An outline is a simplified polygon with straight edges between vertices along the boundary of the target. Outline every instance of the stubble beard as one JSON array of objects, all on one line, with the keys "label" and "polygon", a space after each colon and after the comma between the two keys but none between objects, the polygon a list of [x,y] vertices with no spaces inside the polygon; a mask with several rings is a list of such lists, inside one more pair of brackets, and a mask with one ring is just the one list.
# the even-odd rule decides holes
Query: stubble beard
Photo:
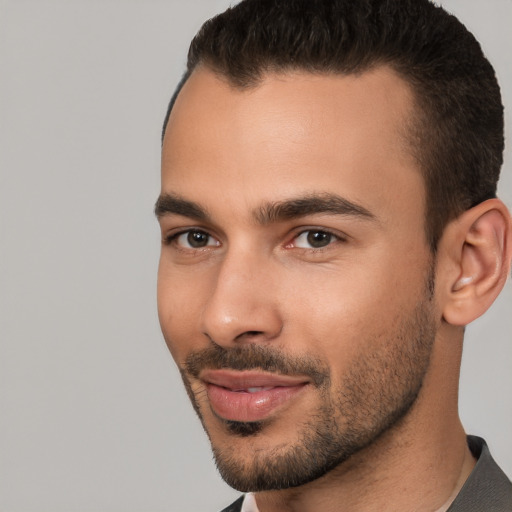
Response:
[{"label": "stubble beard", "polygon": [[[351,364],[340,385],[333,388],[328,368],[318,361],[304,360],[291,361],[268,347],[251,345],[230,350],[215,346],[189,358],[182,374],[188,393],[210,439],[217,468],[228,485],[242,492],[256,492],[285,489],[300,486],[319,478],[341,465],[356,453],[367,448],[406,417],[416,401],[428,368],[436,331],[432,308],[431,293],[425,293],[425,297],[407,318],[397,320],[393,335],[372,344],[375,349],[372,353],[362,353]],[[197,374],[204,366],[243,369],[259,368],[284,373],[314,375],[313,381],[321,402],[316,411],[305,411],[306,420],[299,426],[292,442],[272,448],[245,453],[237,441],[230,446],[217,442],[210,434],[186,374]],[[246,422],[224,421],[226,432],[233,436],[254,439],[269,425],[265,420],[260,422]]]}]

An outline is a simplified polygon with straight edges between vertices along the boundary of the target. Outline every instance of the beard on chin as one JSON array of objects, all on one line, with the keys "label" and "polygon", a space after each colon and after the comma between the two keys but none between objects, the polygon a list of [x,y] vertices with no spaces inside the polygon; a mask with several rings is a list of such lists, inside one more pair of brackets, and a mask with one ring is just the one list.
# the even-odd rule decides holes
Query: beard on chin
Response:
[{"label": "beard on chin", "polygon": [[[188,394],[210,439],[217,468],[227,484],[242,492],[257,492],[301,486],[323,476],[372,443],[406,416],[414,404],[422,386],[428,367],[436,330],[432,312],[431,295],[424,298],[411,312],[396,319],[393,330],[372,339],[367,346],[373,349],[369,352],[362,351],[350,364],[338,385],[332,386],[329,367],[324,363],[309,356],[300,358],[290,357],[268,345],[251,344],[225,348],[212,342],[206,349],[189,355],[181,372]],[[271,425],[279,425],[280,417],[256,422],[238,422],[217,418],[224,426],[226,434],[240,439],[235,443],[224,442],[212,436],[201,412],[198,401],[202,397],[194,395],[189,377],[197,379],[201,371],[207,369],[260,370],[288,375],[308,375],[319,398],[318,406],[311,410],[304,410],[302,421],[297,421],[288,443],[272,445],[271,439],[266,443],[268,448],[250,451],[250,439],[255,439]],[[240,438],[247,438],[247,450],[240,444],[246,441]]]},{"label": "beard on chin", "polygon": [[223,420],[225,424],[228,431],[232,434],[241,437],[248,437],[253,436],[261,432],[265,425],[263,421],[248,422],[244,422],[228,420]]}]

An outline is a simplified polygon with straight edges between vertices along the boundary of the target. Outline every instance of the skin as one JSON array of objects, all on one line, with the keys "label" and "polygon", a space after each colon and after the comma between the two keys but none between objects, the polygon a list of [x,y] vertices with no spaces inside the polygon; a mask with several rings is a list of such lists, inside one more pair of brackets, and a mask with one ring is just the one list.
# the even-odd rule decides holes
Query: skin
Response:
[{"label": "skin", "polygon": [[[424,235],[425,190],[421,173],[401,133],[415,107],[409,85],[385,67],[355,76],[330,76],[301,73],[268,76],[256,87],[238,91],[207,69],[197,69],[184,87],[174,107],[164,139],[162,163],[162,197],[179,197],[201,208],[203,217],[187,208],[159,211],[163,242],[158,279],[159,316],[164,337],[185,381],[215,451],[236,460],[240,468],[250,468],[253,460],[269,460],[300,442],[305,418],[316,415],[322,405],[347,391],[347,379],[355,367],[363,369],[355,378],[363,389],[355,398],[373,405],[387,388],[398,396],[411,382],[396,380],[387,369],[403,367],[397,356],[415,334],[418,307],[423,311],[431,333],[426,353],[412,366],[423,383],[418,396],[404,417],[332,471],[300,487],[258,493],[256,499],[261,512],[277,510],[338,510],[341,502],[347,510],[445,510],[474,466],[457,413],[457,393],[464,320],[450,324],[444,320],[445,306],[461,269],[449,244],[441,245],[436,262],[436,292],[429,291],[428,278],[434,263]],[[219,347],[232,348],[258,344],[291,359],[315,360],[330,372],[330,385],[324,394],[310,384],[283,406],[274,410],[257,436],[236,436],[211,408],[204,381],[185,372],[187,358],[212,346],[212,339]],[[360,207],[370,215],[317,213],[291,218],[263,219],[256,214],[273,204],[313,195],[335,194]],[[315,230],[334,234],[329,244],[317,250],[307,244],[306,230]],[[208,235],[206,247],[192,248],[186,233],[194,228]],[[368,414],[354,422],[362,430],[369,428]],[[334,414],[343,426],[344,414],[335,407]]]}]

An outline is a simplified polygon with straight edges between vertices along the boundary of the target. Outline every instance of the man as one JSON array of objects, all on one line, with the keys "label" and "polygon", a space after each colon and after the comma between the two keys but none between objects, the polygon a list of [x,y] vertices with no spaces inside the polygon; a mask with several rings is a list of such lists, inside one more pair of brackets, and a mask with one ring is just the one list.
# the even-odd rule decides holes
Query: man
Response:
[{"label": "man", "polygon": [[163,233],[158,288],[159,316],[165,339],[178,366],[193,405],[209,437],[219,471],[227,483],[246,494],[226,511],[281,511],[512,510],[512,484],[494,462],[483,440],[466,436],[457,413],[457,392],[464,326],[484,313],[500,292],[508,276],[512,254],[512,222],[508,210],[495,196],[503,149],[503,112],[495,74],[472,35],[453,17],[426,0],[246,0],[206,23],[191,44],[186,73],[171,102],[163,130],[162,190],[155,209]]}]

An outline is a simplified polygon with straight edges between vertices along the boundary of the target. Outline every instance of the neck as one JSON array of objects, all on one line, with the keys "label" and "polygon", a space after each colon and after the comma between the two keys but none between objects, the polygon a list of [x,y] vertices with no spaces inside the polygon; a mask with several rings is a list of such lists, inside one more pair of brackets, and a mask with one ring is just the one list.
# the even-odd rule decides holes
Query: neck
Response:
[{"label": "neck", "polygon": [[445,512],[456,496],[473,468],[474,460],[467,445],[465,434],[459,419],[457,409],[458,375],[461,347],[461,343],[440,339],[435,346],[430,367],[417,401],[406,416],[371,445],[357,453],[339,467],[318,479],[298,488],[258,493],[256,499],[260,512],[291,512],[336,511],[351,512],[411,510],[429,512]]}]

